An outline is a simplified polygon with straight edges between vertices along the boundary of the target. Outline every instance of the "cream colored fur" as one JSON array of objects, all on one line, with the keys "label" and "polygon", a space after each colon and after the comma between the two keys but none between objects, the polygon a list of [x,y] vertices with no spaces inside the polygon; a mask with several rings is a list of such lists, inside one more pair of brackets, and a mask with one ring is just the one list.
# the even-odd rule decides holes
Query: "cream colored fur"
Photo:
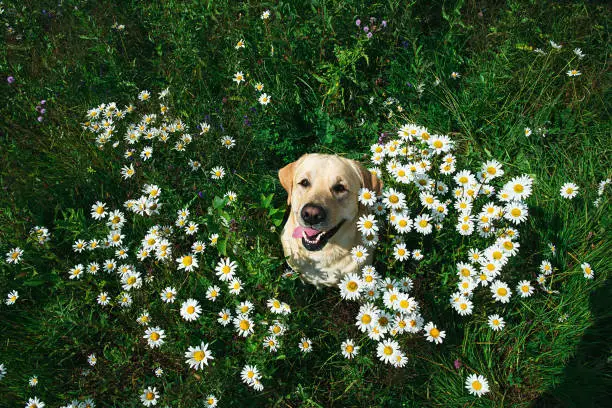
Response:
[{"label": "cream colored fur", "polygon": [[[366,187],[380,194],[382,183],[359,163],[338,156],[319,154],[308,154],[278,171],[281,183],[288,193],[288,202],[291,206],[291,212],[282,232],[281,241],[290,266],[299,273],[302,280],[320,287],[336,285],[347,273],[360,273],[360,267],[352,258],[350,251],[354,246],[362,244],[361,233],[357,230],[356,222],[361,215],[367,213],[367,209],[357,201],[360,187]],[[344,219],[344,223],[320,251],[310,251],[303,247],[301,238],[292,238],[293,230],[299,226],[306,227],[300,215],[305,204],[313,204],[321,206],[326,210],[327,218],[325,222],[315,226],[317,230],[328,231],[335,227]],[[337,184],[341,184],[348,190],[339,194],[331,188]],[[311,184],[306,188],[299,184],[305,178]],[[373,250],[371,251],[367,263],[371,260]]]}]

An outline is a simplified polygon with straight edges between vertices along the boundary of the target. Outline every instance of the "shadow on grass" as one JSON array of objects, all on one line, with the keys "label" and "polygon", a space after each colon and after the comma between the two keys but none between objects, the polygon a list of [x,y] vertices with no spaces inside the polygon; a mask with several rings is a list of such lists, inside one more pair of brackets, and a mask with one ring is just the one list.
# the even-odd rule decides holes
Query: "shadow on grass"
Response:
[{"label": "shadow on grass", "polygon": [[612,316],[610,299],[612,298],[612,284],[608,281],[592,292],[590,296],[590,306],[594,323],[585,332],[577,348],[575,356],[568,363],[563,372],[563,378],[557,386],[544,394],[534,403],[533,407],[578,407],[582,408],[612,406],[612,360],[610,339],[612,339]]}]

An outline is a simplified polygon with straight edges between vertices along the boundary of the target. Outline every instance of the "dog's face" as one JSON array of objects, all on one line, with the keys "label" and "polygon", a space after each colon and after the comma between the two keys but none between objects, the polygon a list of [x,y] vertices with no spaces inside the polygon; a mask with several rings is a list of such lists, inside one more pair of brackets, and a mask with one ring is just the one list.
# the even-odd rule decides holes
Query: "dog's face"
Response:
[{"label": "dog's face", "polygon": [[337,234],[343,234],[341,228],[345,223],[354,224],[359,211],[358,194],[361,187],[367,187],[380,192],[380,182],[357,162],[332,155],[310,154],[301,157],[298,161],[290,164],[279,171],[279,177],[283,186],[287,191],[288,198],[295,224],[292,236],[296,239],[300,239],[304,248],[309,251],[318,251],[323,249],[329,241],[334,239]]}]

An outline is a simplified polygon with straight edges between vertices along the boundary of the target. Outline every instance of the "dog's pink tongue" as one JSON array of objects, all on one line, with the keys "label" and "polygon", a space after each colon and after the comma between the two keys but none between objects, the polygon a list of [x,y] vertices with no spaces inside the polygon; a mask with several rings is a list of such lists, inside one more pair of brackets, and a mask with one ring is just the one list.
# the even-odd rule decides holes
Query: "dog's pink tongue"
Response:
[{"label": "dog's pink tongue", "polygon": [[303,234],[303,232],[305,232],[309,239],[310,238],[320,233],[320,231],[312,228],[307,227],[297,226],[293,232],[292,237],[295,238],[302,238]]}]

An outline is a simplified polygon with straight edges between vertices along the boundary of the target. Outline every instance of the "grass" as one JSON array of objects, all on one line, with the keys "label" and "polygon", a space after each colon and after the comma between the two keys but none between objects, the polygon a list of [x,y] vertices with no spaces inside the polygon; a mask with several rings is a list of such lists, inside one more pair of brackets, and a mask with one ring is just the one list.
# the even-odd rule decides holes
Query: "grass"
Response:
[{"label": "grass", "polygon": [[[1,83],[0,128],[0,253],[18,246],[25,249],[24,261],[16,266],[0,261],[0,296],[17,289],[21,297],[14,306],[0,304],[0,360],[9,372],[0,382],[0,406],[16,406],[37,395],[49,406],[59,406],[73,399],[95,398],[97,406],[140,406],[139,396],[145,386],[156,386],[163,396],[160,404],[179,407],[204,406],[202,399],[211,392],[221,398],[220,406],[526,406],[603,406],[609,397],[610,374],[609,252],[609,189],[595,207],[598,183],[609,177],[609,6],[591,3],[521,2],[413,2],[317,1],[310,4],[213,2],[94,3],[70,0],[59,3],[39,1],[4,1],[0,22],[8,24],[0,50],[0,74],[16,81]],[[428,248],[424,262],[406,267],[388,261],[388,246],[377,251],[377,267],[408,274],[415,280],[415,294],[428,318],[447,330],[444,343],[436,346],[415,335],[401,343],[409,359],[407,367],[395,370],[377,360],[367,339],[354,362],[342,358],[339,344],[347,338],[362,338],[352,322],[359,306],[340,299],[337,289],[319,290],[280,276],[285,270],[278,233],[286,196],[275,176],[278,169],[306,152],[336,153],[366,162],[370,144],[409,121],[454,137],[461,161],[472,168],[495,157],[512,175],[529,174],[536,180],[527,224],[521,228],[521,252],[507,267],[512,280],[536,278],[541,260],[550,259],[556,269],[548,292],[538,289],[533,297],[494,309],[505,317],[508,326],[500,333],[488,329],[485,310],[477,310],[471,319],[459,317],[448,305],[458,240],[410,242]],[[103,233],[88,215],[92,204],[99,199],[118,209],[128,197],[138,197],[143,183],[157,183],[163,188],[163,201],[172,214],[187,204],[205,236],[220,232],[220,250],[238,261],[252,301],[259,307],[274,295],[291,305],[290,328],[278,354],[261,353],[261,335],[241,340],[217,324],[216,313],[204,314],[197,325],[185,325],[176,313],[168,314],[157,299],[161,283],[175,279],[173,268],[144,263],[162,281],[134,295],[134,306],[127,311],[100,308],[94,300],[102,289],[117,294],[121,287],[106,275],[75,282],[65,272],[78,261],[71,248],[75,239]],[[87,110],[104,102],[131,103],[143,88],[156,93],[170,86],[169,106],[197,135],[196,126],[206,120],[213,130],[195,141],[188,157],[200,160],[205,170],[220,164],[231,171],[220,183],[184,170],[184,158],[176,152],[160,153],[146,172],[127,182],[120,179],[121,157],[97,148],[91,135],[80,128]],[[171,340],[160,349],[148,349],[135,319],[145,306]],[[215,352],[214,365],[201,372],[187,369],[182,353],[203,339]],[[186,275],[179,285],[181,298],[196,297],[210,311],[203,292],[213,281],[208,272]],[[250,80],[263,82],[273,101],[267,108],[259,105],[250,86],[238,87],[230,80],[236,71],[244,71]],[[240,382],[238,372],[245,363],[257,364],[263,375],[264,391],[258,394]],[[486,376],[492,391],[480,398],[469,395],[463,383],[472,372]],[[44,225],[52,232],[52,241],[43,248],[27,239],[33,225]],[[354,24],[357,17],[366,25],[370,16],[389,23],[370,39]],[[580,185],[580,195],[571,201],[560,199],[559,188],[568,180]],[[140,238],[154,220],[134,218],[129,234]],[[303,356],[295,346],[304,335],[314,340],[315,352]],[[228,189],[238,193],[238,203],[228,208],[218,200]],[[202,271],[212,271],[220,255],[210,253],[201,259]],[[238,141],[229,153],[217,141],[226,133]],[[588,261],[595,271],[594,281],[584,280],[580,265]],[[87,356],[94,351],[101,362],[93,368],[87,366]],[[36,108],[41,99],[47,100],[42,123]],[[27,385],[32,374],[41,382],[34,390]],[[152,370],[161,365],[166,374],[158,380]],[[572,51],[577,46],[587,54],[581,61]],[[241,51],[233,47],[242,37],[248,46]],[[583,75],[570,79],[568,69],[579,69]],[[564,45],[559,51],[551,48],[549,39]],[[272,11],[270,20],[259,19],[265,9]],[[556,244],[556,256],[549,253],[548,242]],[[449,79],[451,71],[462,74],[458,80]],[[526,126],[535,132],[525,138]],[[389,96],[399,101],[388,106]]]}]

